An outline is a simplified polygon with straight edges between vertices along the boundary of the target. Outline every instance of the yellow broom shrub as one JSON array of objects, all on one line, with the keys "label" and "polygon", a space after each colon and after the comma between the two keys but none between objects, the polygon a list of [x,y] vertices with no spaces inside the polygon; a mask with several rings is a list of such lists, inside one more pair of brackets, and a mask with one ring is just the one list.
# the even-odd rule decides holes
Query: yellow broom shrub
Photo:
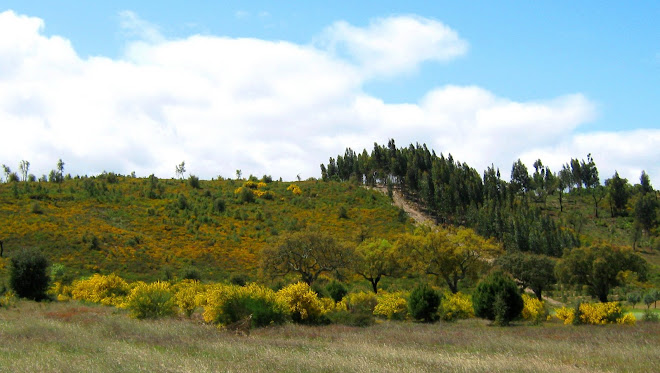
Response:
[{"label": "yellow broom shrub", "polygon": [[407,303],[408,294],[401,292],[395,292],[391,293],[382,291],[376,296],[377,303],[372,313],[377,316],[386,318],[390,320],[402,320],[406,318],[408,310],[408,301]]},{"label": "yellow broom shrub", "polygon": [[539,301],[537,297],[533,297],[527,294],[523,294],[522,296],[524,304],[522,315],[523,319],[530,321],[535,324],[542,322],[546,318],[546,314],[545,305],[543,301]]},{"label": "yellow broom shrub", "polygon": [[304,282],[297,282],[299,283],[289,285],[278,291],[277,296],[279,300],[288,305],[288,309],[293,321],[301,323],[308,322],[316,322],[324,312],[324,308],[323,304],[319,299],[316,293]]},{"label": "yellow broom shrub", "polygon": [[81,300],[94,303],[117,306],[124,302],[124,300],[130,289],[128,283],[115,274],[106,275],[94,274],[91,278],[83,280],[73,281],[71,292],[71,298],[77,300]]}]

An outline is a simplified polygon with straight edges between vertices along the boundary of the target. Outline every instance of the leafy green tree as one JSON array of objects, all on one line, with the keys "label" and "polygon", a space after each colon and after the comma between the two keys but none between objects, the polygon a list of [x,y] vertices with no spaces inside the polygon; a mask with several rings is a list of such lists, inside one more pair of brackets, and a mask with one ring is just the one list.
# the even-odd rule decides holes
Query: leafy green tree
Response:
[{"label": "leafy green tree", "polygon": [[647,305],[647,309],[650,309],[650,306],[656,303],[656,302],[659,298],[658,296],[659,294],[657,290],[658,289],[651,289],[645,293],[642,299],[645,304]]},{"label": "leafy green tree", "polygon": [[608,200],[610,205],[611,217],[619,216],[622,215],[628,202],[630,196],[628,183],[627,179],[620,177],[617,171],[615,173],[611,178],[606,180],[605,183],[608,189]]},{"label": "leafy green tree", "polygon": [[642,171],[640,178],[640,185],[641,193],[644,195],[648,193],[652,193],[654,190],[651,184],[650,179],[648,175],[645,171]]},{"label": "leafy green tree", "polygon": [[646,261],[629,249],[602,244],[597,246],[575,248],[565,254],[561,261],[557,264],[556,271],[558,279],[563,283],[570,284],[586,285],[591,295],[603,302],[607,302],[607,298],[611,288],[618,285],[620,281],[619,273],[626,271],[635,272],[640,280],[645,282],[648,270]]},{"label": "leafy green tree", "polygon": [[576,186],[580,191],[582,189],[582,185],[583,179],[581,165],[580,161],[577,159],[571,159],[570,164],[571,172],[572,176],[571,181],[572,179],[572,185]]},{"label": "leafy green tree", "polygon": [[573,176],[571,172],[570,166],[567,164],[562,167],[557,176],[557,189],[559,193],[560,212],[563,212],[563,199],[564,191],[568,188],[572,186],[572,178]]},{"label": "leafy green tree", "polygon": [[512,166],[510,185],[513,194],[520,194],[525,195],[531,187],[531,180],[526,166],[518,159]]},{"label": "leafy green tree", "polygon": [[374,293],[378,293],[378,284],[383,276],[395,276],[399,274],[402,269],[394,247],[387,240],[381,239],[369,239],[361,243],[355,250],[355,258],[352,265],[354,271],[361,276],[371,284]]},{"label": "leafy green tree", "polygon": [[476,234],[472,229],[464,228],[451,230],[422,231],[415,235],[405,235],[397,243],[399,253],[408,253],[411,267],[422,273],[436,276],[445,281],[451,292],[456,294],[459,290],[459,282],[467,278],[476,279],[488,266],[486,259],[493,258],[500,253],[500,249],[492,240],[488,240]]},{"label": "leafy green tree", "polygon": [[655,196],[651,193],[647,193],[639,196],[635,204],[634,212],[636,225],[648,235],[650,235],[651,230],[656,226],[658,202]]},{"label": "leafy green tree", "polygon": [[633,292],[628,294],[627,295],[627,300],[633,307],[642,300],[642,295],[638,292]]},{"label": "leafy green tree", "polygon": [[598,203],[604,198],[605,194],[600,182],[597,168],[593,159],[589,153],[587,156],[587,163],[582,159],[580,166],[582,181],[585,187],[585,188],[589,190],[591,195],[594,202],[595,215],[598,219]]},{"label": "leafy green tree", "polygon": [[10,276],[10,286],[16,293],[20,297],[26,298],[39,301],[47,299],[46,293],[48,289],[50,279],[48,269],[50,264],[41,251],[24,249],[14,254],[11,259]]},{"label": "leafy green tree", "polygon": [[352,258],[352,251],[345,245],[336,241],[333,237],[318,231],[307,230],[284,235],[278,245],[266,247],[261,254],[261,268],[264,274],[271,276],[284,276],[290,273],[298,273],[304,282],[310,285],[323,273],[329,274],[347,268]]},{"label": "leafy green tree", "polygon": [[532,290],[539,300],[542,300],[542,292],[557,281],[554,274],[555,261],[546,256],[517,252],[510,253],[500,257],[496,260],[496,264],[500,266],[506,271],[510,273],[521,288],[522,289],[528,287]]},{"label": "leafy green tree", "polygon": [[506,325],[511,321],[517,318],[521,314],[524,304],[517,286],[512,278],[500,271],[496,271],[488,276],[478,284],[476,289],[472,296],[473,304],[476,316],[490,320],[494,320],[498,325]]}]

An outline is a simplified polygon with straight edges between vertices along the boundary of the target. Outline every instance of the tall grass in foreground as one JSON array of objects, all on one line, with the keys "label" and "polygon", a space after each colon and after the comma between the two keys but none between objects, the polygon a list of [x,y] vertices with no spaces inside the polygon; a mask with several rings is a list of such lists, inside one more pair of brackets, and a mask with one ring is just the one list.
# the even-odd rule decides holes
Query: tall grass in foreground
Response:
[{"label": "tall grass in foreground", "polygon": [[557,323],[547,323],[542,326],[518,326],[507,328],[487,326],[485,322],[473,319],[449,323],[423,324],[388,322],[365,328],[341,326],[305,326],[289,324],[279,327],[256,329],[247,337],[239,337],[207,325],[201,325],[187,319],[167,319],[155,321],[138,321],[108,307],[86,305],[74,302],[45,304],[20,301],[18,307],[0,311],[0,371],[79,372],[242,372],[291,371],[307,372],[328,371],[359,372],[487,371],[646,371],[655,371],[660,363],[660,323],[639,323],[635,328],[617,325],[568,327]]}]

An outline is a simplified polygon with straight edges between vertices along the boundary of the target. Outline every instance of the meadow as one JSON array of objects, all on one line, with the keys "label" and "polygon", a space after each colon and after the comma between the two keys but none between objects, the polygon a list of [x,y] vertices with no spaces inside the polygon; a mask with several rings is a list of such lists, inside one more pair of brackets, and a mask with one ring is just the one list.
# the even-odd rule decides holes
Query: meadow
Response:
[{"label": "meadow", "polygon": [[536,326],[519,323],[511,327],[495,327],[480,319],[461,320],[453,323],[440,322],[432,324],[386,321],[364,328],[339,325],[307,326],[293,324],[255,329],[246,337],[187,319],[136,320],[113,308],[75,302],[61,303],[38,303],[20,300],[15,307],[0,312],[0,370],[11,372],[37,371],[42,372],[326,372],[416,372],[459,371],[490,372],[494,371],[547,372],[621,371],[648,372],[656,370],[660,363],[660,323],[638,322],[635,327],[618,325],[592,326],[567,326],[555,321]]}]

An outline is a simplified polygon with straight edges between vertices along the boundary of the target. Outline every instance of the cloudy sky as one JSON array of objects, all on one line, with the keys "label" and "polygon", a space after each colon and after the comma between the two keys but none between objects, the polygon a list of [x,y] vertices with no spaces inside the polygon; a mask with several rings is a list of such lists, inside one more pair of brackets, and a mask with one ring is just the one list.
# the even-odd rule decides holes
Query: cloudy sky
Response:
[{"label": "cloudy sky", "polygon": [[308,1],[142,2],[35,1],[1,1],[0,8],[0,162],[17,170],[20,159],[31,161],[31,174],[47,174],[62,157],[66,173],[94,175],[104,171],[175,177],[175,165],[185,160],[188,172],[204,178],[233,177],[239,168],[244,176],[268,174],[288,180],[320,176],[319,164],[351,147],[357,151],[394,138],[399,146],[419,142],[481,170],[494,163],[507,179],[513,162],[520,157],[529,166],[539,157],[555,171],[572,158],[583,158],[592,153],[603,181],[616,171],[636,183],[642,169],[649,173],[656,188],[660,186],[660,4],[654,1],[623,2],[581,1],[445,3],[441,1],[333,1],[330,6]]}]

